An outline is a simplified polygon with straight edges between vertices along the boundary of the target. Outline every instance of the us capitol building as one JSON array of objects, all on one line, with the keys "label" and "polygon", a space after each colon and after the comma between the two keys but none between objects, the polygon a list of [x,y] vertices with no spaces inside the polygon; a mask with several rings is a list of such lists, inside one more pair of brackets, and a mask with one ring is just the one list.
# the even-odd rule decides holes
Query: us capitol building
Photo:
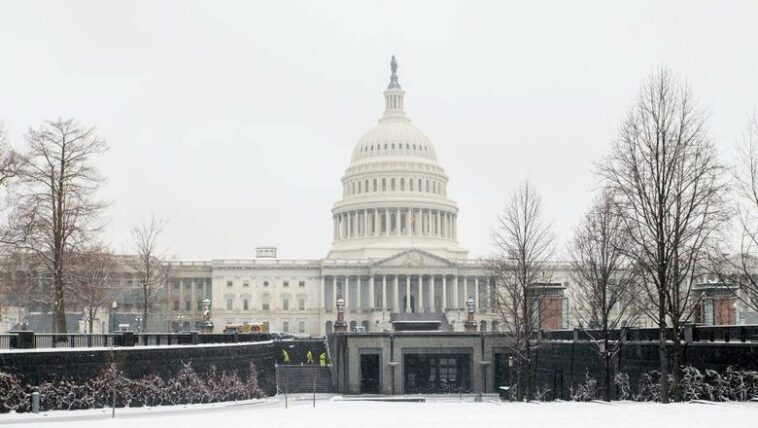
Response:
[{"label": "us capitol building", "polygon": [[173,280],[168,286],[169,310],[190,308],[196,313],[204,294],[211,294],[213,320],[218,332],[228,323],[266,322],[271,330],[300,335],[322,335],[333,330],[338,295],[345,299],[346,320],[351,329],[371,331],[391,329],[390,319],[421,317],[437,319],[451,330],[462,330],[466,314],[466,300],[472,296],[482,328],[491,329],[497,325],[492,310],[494,297],[487,271],[478,260],[468,259],[468,251],[458,243],[458,207],[448,194],[448,178],[428,137],[412,124],[404,109],[405,93],[398,81],[397,64],[393,56],[391,81],[384,92],[385,109],[377,124],[362,136],[354,147],[350,164],[342,178],[343,198],[334,204],[332,211],[333,242],[325,260],[281,260],[276,258],[276,247],[258,248],[256,260],[224,260],[196,263],[176,263],[173,270]]}]

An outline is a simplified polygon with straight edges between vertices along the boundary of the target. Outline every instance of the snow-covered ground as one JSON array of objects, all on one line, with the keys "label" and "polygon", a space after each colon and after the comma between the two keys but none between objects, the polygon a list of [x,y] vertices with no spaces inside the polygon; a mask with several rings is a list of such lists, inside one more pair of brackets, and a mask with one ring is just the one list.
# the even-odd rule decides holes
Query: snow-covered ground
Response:
[{"label": "snow-covered ground", "polygon": [[51,412],[45,415],[0,415],[0,425],[11,424],[18,426],[45,426],[57,428],[131,427],[148,428],[166,427],[175,428],[224,428],[275,427],[279,428],[384,427],[423,427],[574,428],[606,428],[613,427],[656,428],[698,427],[719,428],[755,427],[758,419],[758,403],[684,403],[667,405],[625,402],[612,404],[555,402],[537,404],[488,402],[476,403],[469,397],[460,402],[457,397],[429,397],[425,403],[343,401],[338,398],[320,397],[314,409],[308,396],[290,397],[287,410],[281,397],[250,402],[132,409],[117,409],[116,418],[110,420],[110,409],[63,412]]}]

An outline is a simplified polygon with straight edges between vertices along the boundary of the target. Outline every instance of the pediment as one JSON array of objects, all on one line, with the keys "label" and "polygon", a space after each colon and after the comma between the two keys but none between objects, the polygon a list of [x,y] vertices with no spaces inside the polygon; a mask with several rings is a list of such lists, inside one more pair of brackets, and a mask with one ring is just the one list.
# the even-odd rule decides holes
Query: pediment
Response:
[{"label": "pediment", "polygon": [[374,267],[414,267],[418,268],[423,267],[427,267],[431,268],[438,267],[449,267],[453,264],[448,260],[422,250],[413,249],[402,252],[398,254],[382,260],[380,260],[373,264]]}]

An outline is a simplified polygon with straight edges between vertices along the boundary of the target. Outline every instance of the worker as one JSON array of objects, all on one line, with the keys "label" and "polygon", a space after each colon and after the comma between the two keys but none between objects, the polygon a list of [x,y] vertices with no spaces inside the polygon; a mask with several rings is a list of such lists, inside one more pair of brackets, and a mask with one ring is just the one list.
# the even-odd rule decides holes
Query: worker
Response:
[{"label": "worker", "polygon": [[314,362],[312,352],[309,350],[306,355],[306,364],[313,364]]},{"label": "worker", "polygon": [[321,353],[319,357],[320,361],[320,366],[322,367],[326,367],[327,365],[327,356],[325,352],[323,353]]},{"label": "worker", "polygon": [[290,362],[290,360],[288,352],[284,349],[282,351],[282,356],[283,364],[289,364]]}]

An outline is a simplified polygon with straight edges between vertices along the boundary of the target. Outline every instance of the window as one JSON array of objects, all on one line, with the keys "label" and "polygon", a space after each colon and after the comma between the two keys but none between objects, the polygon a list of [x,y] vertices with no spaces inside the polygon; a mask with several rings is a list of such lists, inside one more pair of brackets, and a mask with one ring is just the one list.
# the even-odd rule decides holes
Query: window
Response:
[{"label": "window", "polygon": [[395,180],[393,177],[391,180],[391,189],[389,190],[394,191],[395,189]]},{"label": "window", "polygon": [[262,306],[262,310],[267,311],[270,309],[270,296],[267,294],[266,294],[262,296],[261,301]]},{"label": "window", "polygon": [[227,281],[226,284],[227,287],[232,287],[233,285],[233,281]]},{"label": "window", "polygon": [[185,303],[185,311],[191,311],[192,309],[191,301],[190,300],[186,300]]},{"label": "window", "polygon": [[263,284],[264,287],[268,287],[269,284],[268,281],[264,281]]},{"label": "window", "polygon": [[302,288],[303,287],[305,287],[305,281],[299,281],[298,286]]},{"label": "window", "polygon": [[306,333],[305,332],[305,321],[303,320],[299,320],[298,323],[298,332],[302,334]]},{"label": "window", "polygon": [[173,309],[174,311],[178,311],[179,309],[179,300],[175,300],[173,303]]},{"label": "window", "polygon": [[202,311],[203,309],[203,305],[202,300],[198,300],[197,303],[197,311]]},{"label": "window", "polygon": [[243,301],[243,310],[247,311],[248,309],[249,311],[249,300],[248,298],[244,298]]},{"label": "window", "polygon": [[289,281],[283,281],[283,287],[288,287],[289,285]]},{"label": "window", "polygon": [[386,191],[387,190],[386,187],[386,179],[383,178],[382,181],[382,191]]},{"label": "window", "polygon": [[283,321],[282,324],[282,332],[287,333],[289,332],[289,321]]},{"label": "window", "polygon": [[249,285],[250,285],[248,280],[244,280],[242,286],[245,287],[249,287]]},{"label": "window", "polygon": [[233,307],[233,298],[227,298],[226,303],[226,309],[227,311],[231,311]]},{"label": "window", "polygon": [[377,190],[377,179],[373,179],[373,192],[376,192]]},{"label": "window", "polygon": [[405,190],[405,182],[404,178],[401,178],[400,181],[400,190],[403,191]]},{"label": "window", "polygon": [[287,311],[289,310],[289,297],[285,296],[282,299],[282,310]]},{"label": "window", "polygon": [[304,311],[305,309],[305,305],[306,301],[304,297],[300,297],[298,300],[298,307],[300,311]]}]

